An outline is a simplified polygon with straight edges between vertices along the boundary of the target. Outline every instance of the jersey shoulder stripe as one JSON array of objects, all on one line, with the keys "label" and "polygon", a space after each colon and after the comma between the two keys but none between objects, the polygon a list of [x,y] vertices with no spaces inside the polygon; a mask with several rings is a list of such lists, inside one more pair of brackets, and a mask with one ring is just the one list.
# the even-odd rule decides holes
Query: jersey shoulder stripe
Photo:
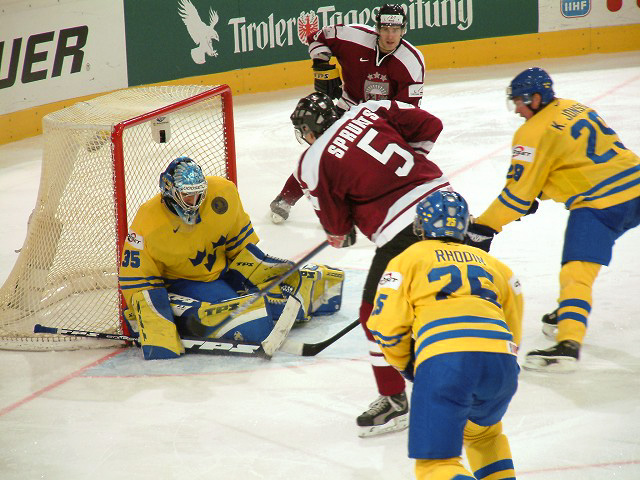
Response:
[{"label": "jersey shoulder stripe", "polygon": [[413,80],[417,83],[424,83],[425,67],[424,58],[421,52],[407,42],[403,40],[399,47],[393,55],[402,63]]},{"label": "jersey shoulder stripe", "polygon": [[357,44],[365,48],[374,49],[377,39],[377,33],[372,29],[364,25],[352,25],[346,26],[337,29],[337,38],[341,40]]}]

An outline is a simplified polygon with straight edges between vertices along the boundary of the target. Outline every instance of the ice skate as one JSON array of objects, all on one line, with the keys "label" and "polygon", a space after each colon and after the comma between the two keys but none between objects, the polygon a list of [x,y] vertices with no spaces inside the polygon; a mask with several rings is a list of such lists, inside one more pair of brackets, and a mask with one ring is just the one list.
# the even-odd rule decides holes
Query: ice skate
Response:
[{"label": "ice skate", "polygon": [[371,404],[368,409],[357,418],[357,423],[361,428],[359,435],[361,438],[378,435],[385,433],[405,430],[408,426],[408,402],[405,391],[399,394],[391,396],[381,396]]},{"label": "ice skate", "polygon": [[552,340],[555,340],[557,330],[558,312],[558,308],[552,312],[542,316],[542,331],[545,336]]},{"label": "ice skate", "polygon": [[572,372],[576,370],[579,357],[580,344],[572,340],[564,340],[554,346],[547,349],[534,350],[527,354],[523,367],[528,370],[556,372]]}]

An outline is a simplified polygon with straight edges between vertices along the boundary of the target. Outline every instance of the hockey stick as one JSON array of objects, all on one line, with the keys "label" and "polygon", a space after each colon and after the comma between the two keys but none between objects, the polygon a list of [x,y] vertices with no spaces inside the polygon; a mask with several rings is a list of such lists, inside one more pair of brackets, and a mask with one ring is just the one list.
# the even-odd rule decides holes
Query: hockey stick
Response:
[{"label": "hockey stick", "polygon": [[[268,336],[260,345],[240,342],[234,340],[197,338],[184,337],[180,339],[187,353],[195,353],[223,355],[227,354],[244,356],[259,357],[270,359],[283,343],[294,323],[301,305],[295,297],[289,297],[281,315]],[[51,327],[35,324],[33,333],[43,333],[111,340],[131,342],[139,344],[138,338],[126,335]]]},{"label": "hockey stick", "polygon": [[316,343],[303,343],[291,339],[285,340],[280,349],[280,351],[296,355],[307,356],[315,356],[326,348],[334,343],[339,339],[355,328],[360,323],[359,319],[354,321],[329,338],[323,341]]},{"label": "hockey stick", "polygon": [[276,278],[261,290],[252,295],[246,302],[240,305],[230,312],[226,318],[214,326],[208,326],[200,322],[196,316],[192,316],[186,319],[187,328],[195,335],[199,337],[207,337],[218,329],[246,311],[249,307],[268,294],[271,290],[279,285],[290,276],[298,270],[315,255],[328,246],[328,241],[326,240],[315,247],[301,259],[290,268],[287,272]]}]

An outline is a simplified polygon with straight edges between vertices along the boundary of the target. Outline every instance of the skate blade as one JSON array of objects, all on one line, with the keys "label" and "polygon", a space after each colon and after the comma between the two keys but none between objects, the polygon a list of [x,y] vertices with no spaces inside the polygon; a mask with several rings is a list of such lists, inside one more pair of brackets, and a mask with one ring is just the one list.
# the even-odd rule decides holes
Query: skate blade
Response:
[{"label": "skate blade", "polygon": [[576,371],[578,367],[578,363],[576,359],[571,357],[562,357],[564,358],[552,357],[536,356],[534,357],[526,357],[525,361],[522,365],[524,369],[532,371],[537,371],[555,373],[570,373]]},{"label": "skate blade", "polygon": [[552,340],[555,340],[557,331],[557,325],[543,324],[542,329],[543,334],[548,338]]},{"label": "skate blade", "polygon": [[360,427],[360,433],[357,435],[361,438],[365,438],[373,436],[405,430],[408,426],[409,415],[407,414],[395,418],[389,422],[382,425],[370,426],[364,427]]}]

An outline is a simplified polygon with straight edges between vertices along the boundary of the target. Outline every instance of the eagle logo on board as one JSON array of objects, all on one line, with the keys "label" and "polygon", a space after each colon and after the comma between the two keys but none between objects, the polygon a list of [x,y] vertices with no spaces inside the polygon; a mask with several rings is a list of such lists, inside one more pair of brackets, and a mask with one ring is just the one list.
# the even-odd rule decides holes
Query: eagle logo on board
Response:
[{"label": "eagle logo on board", "polygon": [[297,30],[299,39],[304,45],[308,45],[307,37],[315,32],[319,31],[319,20],[315,12],[311,11],[308,14],[303,11],[299,16],[297,20]]},{"label": "eagle logo on board", "polygon": [[196,64],[205,64],[206,56],[217,57],[218,51],[213,49],[213,40],[219,41],[219,35],[214,29],[219,20],[217,12],[209,8],[209,25],[202,21],[198,12],[191,0],[180,0],[179,9],[179,13],[192,39],[197,46],[191,50],[191,57]]}]

